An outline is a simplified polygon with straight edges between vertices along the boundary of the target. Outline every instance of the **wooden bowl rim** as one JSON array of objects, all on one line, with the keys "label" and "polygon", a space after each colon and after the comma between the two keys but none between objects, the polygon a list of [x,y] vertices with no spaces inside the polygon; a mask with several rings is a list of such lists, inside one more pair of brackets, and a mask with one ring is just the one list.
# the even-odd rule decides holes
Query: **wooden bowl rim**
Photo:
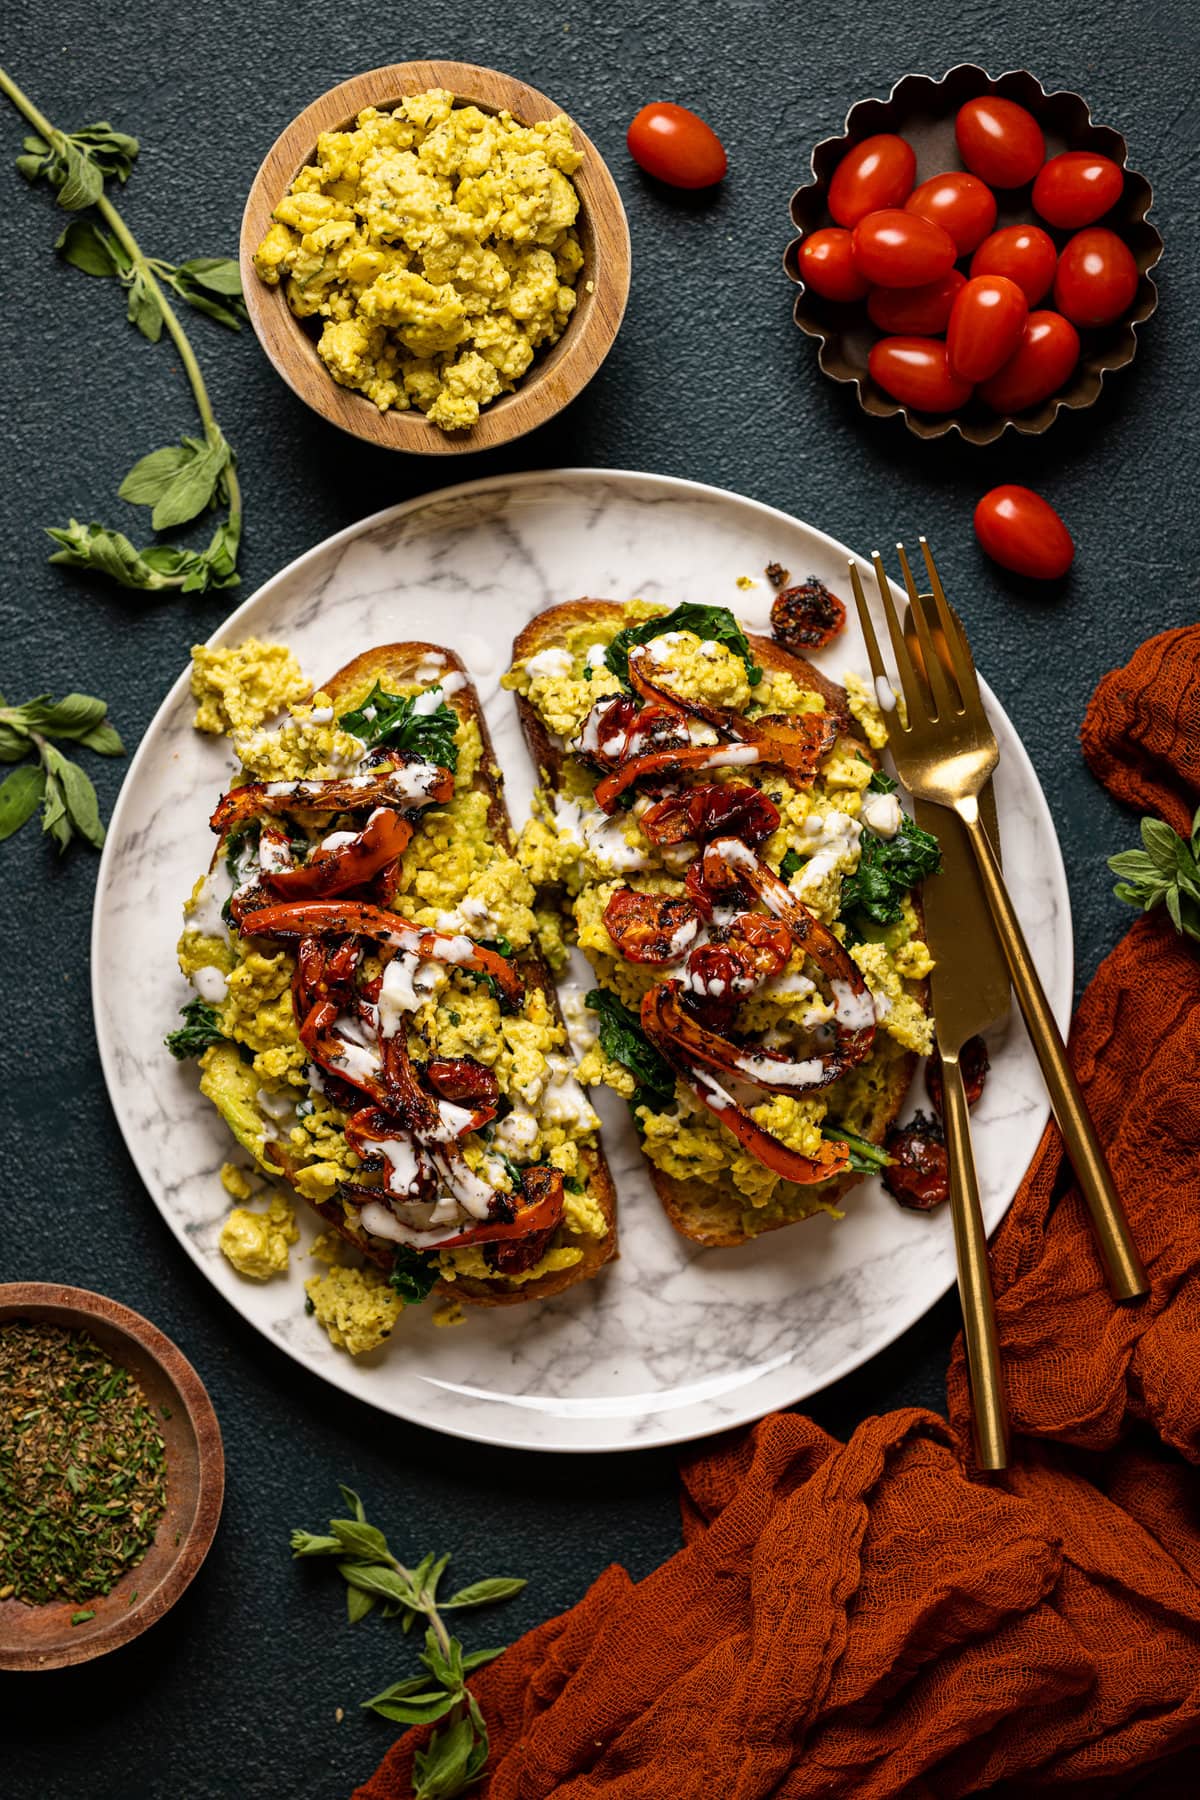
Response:
[{"label": "wooden bowl rim", "polygon": [[[197,1456],[197,1493],[192,1517],[161,1579],[142,1599],[97,1628],[80,1632],[68,1641],[37,1643],[15,1649],[0,1642],[0,1670],[33,1671],[76,1665],[96,1658],[138,1637],[175,1605],[198,1571],[212,1543],[221,1513],[224,1489],[224,1455],[220,1429],[212,1403],[195,1369],[173,1342],[146,1318],[116,1301],[90,1291],[53,1283],[23,1282],[0,1285],[0,1322],[19,1317],[40,1318],[83,1331],[99,1324],[136,1344],[156,1365],[179,1398]],[[35,1616],[39,1610],[12,1599],[0,1605],[6,1614],[11,1607]]]},{"label": "wooden bowl rim", "polygon": [[[1027,69],[1007,68],[994,77],[978,63],[960,61],[939,76],[911,71],[895,80],[886,98],[861,97],[848,108],[841,133],[816,142],[810,156],[811,180],[794,190],[789,209],[793,226],[806,233],[814,227],[804,218],[814,205],[823,205],[836,157],[865,135],[898,129],[894,110],[912,88],[926,88],[939,95],[963,82],[978,82],[975,93],[1006,93],[1028,107],[1037,102],[1040,118],[1073,113],[1078,134],[1102,141],[1071,146],[1099,149],[1118,163],[1133,191],[1132,226],[1141,227],[1145,242],[1133,248],[1139,271],[1139,286],[1129,313],[1117,325],[1123,328],[1121,338],[1095,372],[1084,368],[1082,358],[1070,382],[1037,406],[1019,414],[998,415],[988,420],[922,413],[879,390],[865,371],[841,370],[833,365],[842,335],[806,307],[807,292],[798,268],[798,251],[803,238],[792,239],[784,253],[783,270],[798,289],[792,312],[796,327],[818,343],[818,366],[831,381],[853,387],[862,412],[877,418],[901,417],[910,433],[926,442],[955,434],[965,442],[980,447],[997,442],[1011,430],[1019,436],[1041,436],[1063,412],[1087,411],[1099,398],[1107,378],[1135,360],[1139,330],[1157,310],[1158,288],[1150,273],[1163,256],[1163,237],[1148,218],[1154,199],[1149,179],[1130,166],[1124,134],[1093,119],[1089,101],[1072,89],[1049,89]],[[1023,89],[1018,96],[1007,91],[1016,85]]]},{"label": "wooden bowl rim", "polygon": [[[616,240],[616,255],[606,254],[595,267],[581,269],[580,282],[593,281],[593,292],[580,291],[576,309],[557,344],[535,363],[514,391],[488,404],[471,430],[449,435],[416,410],[380,412],[366,396],[336,384],[319,360],[312,340],[288,306],[281,286],[268,288],[253,269],[253,254],[270,223],[272,211],[296,172],[312,159],[318,135],[353,118],[367,106],[395,106],[404,95],[440,86],[453,92],[457,101],[495,111],[506,109],[523,124],[553,118],[566,111],[534,87],[482,65],[434,60],[385,65],[341,82],[313,101],[279,134],[255,175],[242,217],[239,254],[243,290],[252,327],[275,370],[303,403],[347,433],[384,447],[417,454],[469,454],[515,440],[555,415],[582,391],[606,358],[623,318],[630,286],[630,241],[627,217],[615,181],[595,144],[572,118],[572,130],[585,159],[573,178],[586,228],[595,242],[602,219]],[[279,163],[291,170],[280,186]],[[320,374],[319,386],[303,378],[313,372]]]}]

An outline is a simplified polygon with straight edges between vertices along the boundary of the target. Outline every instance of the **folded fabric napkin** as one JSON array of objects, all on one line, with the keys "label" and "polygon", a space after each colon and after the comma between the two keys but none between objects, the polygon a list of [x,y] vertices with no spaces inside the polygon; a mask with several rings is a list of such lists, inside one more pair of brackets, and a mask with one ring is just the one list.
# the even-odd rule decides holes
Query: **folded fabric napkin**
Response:
[{"label": "folded fabric napkin", "polygon": [[[999,1329],[1015,1439],[1015,1466],[1003,1477],[979,1481],[963,1461],[971,1428],[961,1341],[948,1374],[949,1422],[915,1409],[865,1421],[844,1446],[795,1413],[770,1416],[750,1431],[707,1445],[683,1464],[684,1548],[640,1584],[612,1566],[571,1611],[531,1632],[472,1680],[492,1730],[492,1756],[479,1793],[489,1800],[800,1800],[919,1800],[965,1795],[1200,1794],[1200,1378],[1200,956],[1159,911],[1137,922],[1088,987],[1072,1031],[1071,1051],[1153,1283],[1151,1297],[1133,1308],[1112,1304],[1056,1128],[1050,1126],[992,1249]],[[1155,637],[1098,687],[1082,731],[1085,756],[1113,793],[1187,832],[1200,795],[1200,627]],[[420,1729],[397,1742],[355,1800],[407,1800]]]}]

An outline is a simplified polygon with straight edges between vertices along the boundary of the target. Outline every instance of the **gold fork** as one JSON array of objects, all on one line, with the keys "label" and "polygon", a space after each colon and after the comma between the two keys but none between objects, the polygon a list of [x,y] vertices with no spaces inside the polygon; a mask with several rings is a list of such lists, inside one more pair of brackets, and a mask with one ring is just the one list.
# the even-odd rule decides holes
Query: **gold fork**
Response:
[{"label": "gold fork", "polygon": [[[1051,1104],[1091,1218],[1111,1290],[1120,1301],[1142,1297],[1149,1285],[1109,1170],[982,821],[977,797],[998,763],[998,744],[982,705],[974,663],[961,625],[947,602],[929,547],[923,535],[920,541],[940,628],[935,635],[918,594],[903,544],[897,548],[926,680],[921,680],[906,643],[880,554],[872,558],[905,704],[907,719],[889,718],[889,742],[901,780],[914,796],[954,811],[966,829],[1015,992],[1048,1089]],[[873,675],[888,680],[859,582],[854,582]]]}]

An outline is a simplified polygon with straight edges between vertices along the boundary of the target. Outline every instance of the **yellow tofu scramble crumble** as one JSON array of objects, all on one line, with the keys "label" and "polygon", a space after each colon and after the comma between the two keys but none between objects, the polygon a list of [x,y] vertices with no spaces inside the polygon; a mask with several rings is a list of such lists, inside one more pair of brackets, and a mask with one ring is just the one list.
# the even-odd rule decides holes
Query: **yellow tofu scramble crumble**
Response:
[{"label": "yellow tofu scramble crumble", "polygon": [[299,171],[253,258],[264,283],[283,286],[294,315],[322,322],[317,351],[335,382],[361,392],[381,410],[417,408],[447,432],[474,426],[484,405],[517,386],[539,349],[557,342],[572,315],[583,254],[574,228],[580,200],[571,178],[583,162],[566,116],[523,126],[508,113],[490,114],[473,105],[456,105],[449,91],[434,90],[404,99],[393,113],[364,109],[352,130],[321,133],[314,162]]}]

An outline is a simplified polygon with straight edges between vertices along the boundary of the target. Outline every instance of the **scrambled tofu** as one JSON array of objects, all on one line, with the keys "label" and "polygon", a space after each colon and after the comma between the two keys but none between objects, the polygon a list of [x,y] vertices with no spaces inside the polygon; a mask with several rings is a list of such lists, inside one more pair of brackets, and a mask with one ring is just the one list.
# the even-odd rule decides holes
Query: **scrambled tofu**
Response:
[{"label": "scrambled tofu", "polygon": [[[589,622],[572,628],[561,645],[545,648],[509,671],[502,684],[526,697],[567,753],[557,790],[539,789],[517,855],[545,904],[557,899],[563,945],[576,944],[586,953],[599,982],[636,1015],[644,993],[671,969],[623,959],[604,925],[605,907],[618,888],[679,896],[694,849],[678,860],[646,839],[637,822],[651,802],[639,796],[627,810],[605,815],[594,802],[595,775],[569,753],[597,700],[623,689],[605,660],[616,627]],[[918,986],[933,966],[911,902],[905,900],[902,920],[876,940],[849,947],[873,999],[879,1028],[870,1057],[829,1086],[797,1097],[764,1094],[759,1104],[746,1103],[754,1119],[788,1147],[811,1159],[820,1155],[825,1124],[862,1130],[907,1052],[928,1053],[933,1033]],[[812,785],[797,787],[780,769],[718,769],[704,780],[754,782],[777,807],[781,819],[760,853],[786,879],[799,900],[846,940],[842,890],[859,866],[873,764],[853,738],[842,737],[826,756]],[[749,1153],[681,1081],[669,1107],[637,1106],[635,1115],[645,1153],[656,1166],[682,1183],[732,1183],[745,1200],[744,1224],[751,1232],[829,1205],[820,1184],[805,1187],[786,1182]],[[744,658],[724,643],[666,627],[648,643],[649,660],[671,693],[756,716],[824,712],[826,701],[787,672],[768,669],[753,683]],[[797,950],[787,968],[739,1004],[733,1028],[770,1044],[787,1043],[790,1032],[821,1032],[833,1018],[833,1007]],[[630,1070],[593,1041],[582,1055],[577,1074],[585,1085],[605,1084],[633,1102],[638,1084]],[[887,736],[872,690],[858,677],[846,678],[849,705],[868,743],[877,748]],[[641,626],[664,610],[638,601],[626,609],[625,622]]]},{"label": "scrambled tofu", "polygon": [[195,729],[214,734],[254,729],[270,716],[307,697],[311,689],[293,653],[284,645],[264,643],[252,638],[236,646],[210,648],[199,644],[192,649],[191,691],[197,702]]},{"label": "scrambled tofu", "polygon": [[269,285],[283,284],[293,314],[321,321],[317,351],[333,379],[366,395],[380,410],[418,408],[443,430],[467,429],[477,421],[481,408],[520,382],[539,348],[555,344],[572,316],[583,255],[575,227],[580,199],[571,178],[583,163],[566,116],[522,126],[507,112],[491,115],[438,89],[404,99],[392,114],[367,107],[349,131],[321,133],[314,162],[299,171],[253,258],[260,278]]},{"label": "scrambled tofu", "polygon": [[389,1338],[403,1309],[403,1301],[389,1286],[383,1272],[371,1266],[359,1267],[335,1264],[324,1274],[311,1276],[305,1283],[305,1290],[318,1322],[322,1325],[335,1347],[343,1349],[353,1356],[363,1355],[377,1348]]},{"label": "scrambled tofu", "polygon": [[[223,1223],[218,1242],[222,1253],[239,1274],[260,1282],[288,1271],[290,1246],[298,1241],[299,1233],[292,1205],[280,1191],[271,1189],[265,1211],[256,1211],[246,1204],[237,1204]],[[246,1203],[254,1197],[254,1190],[244,1171],[230,1163],[222,1168],[222,1184],[235,1200]]]},{"label": "scrambled tofu", "polygon": [[[263,1176],[286,1176],[298,1193],[320,1206],[342,1205],[344,1222],[361,1236],[358,1204],[342,1195],[361,1167],[345,1136],[346,1115],[327,1098],[299,1035],[291,994],[295,960],[290,948],[241,936],[229,927],[228,902],[239,885],[257,878],[259,848],[255,835],[234,841],[186,900],[178,956],[181,969],[214,1018],[219,1037],[200,1056],[200,1084]],[[562,1171],[566,1190],[562,1224],[531,1269],[500,1278],[516,1287],[576,1264],[609,1226],[588,1188],[600,1121],[575,1076],[565,1030],[536,983],[517,1013],[505,1013],[489,985],[456,965],[428,962],[405,1019],[413,1059],[469,1057],[494,1072],[501,1092],[496,1123],[463,1139],[464,1160],[496,1188],[512,1192],[523,1166],[542,1162]],[[459,713],[453,732],[457,764],[452,798],[422,813],[401,860],[392,905],[405,918],[433,930],[497,944],[518,957],[541,941],[566,958],[559,914],[534,915],[534,884],[489,821],[487,794],[474,785],[484,746],[475,719]],[[364,706],[374,682],[332,704],[328,695],[312,692],[286,648],[252,641],[235,649],[196,654],[200,729],[217,720],[232,742],[243,778],[272,782],[351,776],[367,747],[338,720]],[[373,1268],[351,1268],[335,1243],[330,1273],[306,1283],[315,1315],[337,1345],[357,1355],[383,1341],[404,1303]],[[259,1281],[284,1270],[295,1230],[275,1197],[264,1211],[239,1203],[222,1228],[221,1249],[240,1272]],[[498,1278],[479,1246],[442,1252],[436,1268],[444,1280]],[[434,667],[399,689],[407,697],[430,696],[440,679]],[[312,840],[331,830],[328,818],[312,822],[301,810],[288,827]],[[225,1186],[243,1204],[254,1196],[245,1174],[232,1170]],[[377,959],[363,970],[364,979],[382,972]]]}]

